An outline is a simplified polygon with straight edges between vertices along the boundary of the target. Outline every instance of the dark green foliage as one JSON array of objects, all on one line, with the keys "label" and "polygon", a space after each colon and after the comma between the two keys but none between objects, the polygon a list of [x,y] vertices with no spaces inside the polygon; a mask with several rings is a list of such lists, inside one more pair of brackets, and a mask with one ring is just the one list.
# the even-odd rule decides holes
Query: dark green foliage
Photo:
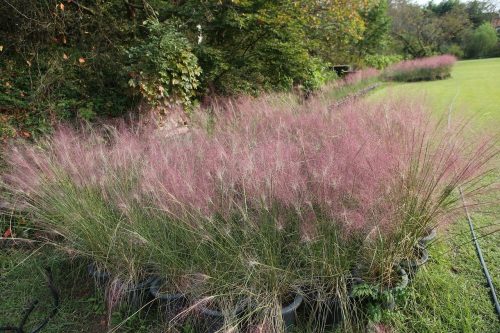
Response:
[{"label": "dark green foliage", "polygon": [[491,0],[481,1],[474,0],[466,3],[466,9],[469,17],[473,24],[474,29],[475,28],[479,27],[482,23],[486,22],[490,22],[492,18],[493,18],[497,15],[494,1]]},{"label": "dark green foliage", "polygon": [[190,0],[173,7],[173,15],[185,23],[186,35],[190,36],[193,43],[197,43],[195,53],[203,70],[201,79],[204,90],[210,93],[225,94],[257,93],[264,90],[289,90],[295,85],[302,85],[307,90],[315,89],[328,78],[323,74],[327,64],[312,55],[308,30],[305,21],[298,15],[304,15],[289,1],[250,1],[226,2]]},{"label": "dark green foliage", "polygon": [[498,37],[496,31],[490,23],[484,23],[472,32],[467,35],[465,42],[465,53],[467,57],[472,58],[480,58],[485,57],[491,54],[495,47],[498,43]]},{"label": "dark green foliage", "polygon": [[117,1],[100,1],[94,5],[83,2],[62,2],[47,0],[27,2],[15,0],[0,6],[0,37],[2,48],[0,55],[0,71],[2,72],[0,90],[0,112],[4,117],[0,122],[0,127],[6,127],[11,129],[12,134],[25,132],[29,135],[47,131],[56,120],[81,118],[89,121],[96,116],[114,116],[122,114],[135,103],[128,93],[127,81],[128,73],[123,69],[126,59],[123,48],[134,39],[136,25],[127,18],[123,4]]},{"label": "dark green foliage", "polygon": [[363,33],[363,38],[356,43],[356,47],[359,57],[363,59],[370,55],[375,55],[386,48],[389,40],[389,35],[391,20],[388,14],[388,4],[386,0],[378,0],[374,6],[361,13],[365,23],[367,24],[367,28]]},{"label": "dark green foliage", "polygon": [[380,55],[374,54],[376,55],[367,55],[365,58],[365,62],[366,66],[371,67],[378,69],[383,69],[394,63],[396,63],[403,60],[403,56],[395,54],[391,55]]},{"label": "dark green foliage", "polygon": [[406,0],[393,2],[389,11],[393,22],[392,27],[392,35],[396,38],[393,47],[395,52],[403,53],[405,56],[414,58],[449,53],[459,57],[480,57],[484,56],[480,46],[476,43],[472,42],[475,31],[482,24],[491,26],[491,19],[496,16],[495,7],[490,1],[474,1],[468,2],[456,0],[445,0],[438,3],[431,2],[423,7]]},{"label": "dark green foliage", "polygon": [[454,9],[460,6],[460,1],[458,0],[445,0],[438,3],[430,2],[428,5],[428,9],[430,10],[439,16],[442,16],[450,12]]},{"label": "dark green foliage", "polygon": [[192,52],[190,44],[186,38],[177,31],[175,22],[168,21],[161,23],[154,19],[145,22],[148,32],[148,37],[135,46],[131,47],[128,52],[131,63],[131,70],[129,84],[134,89],[152,105],[162,103],[170,106],[179,103],[186,108],[190,108],[192,99],[199,84],[198,77],[201,73],[196,57]]},{"label": "dark green foliage", "polygon": [[[103,0],[95,1],[43,0],[37,1],[11,0],[0,7],[0,137],[44,133],[57,121],[79,119],[89,121],[99,118],[122,115],[136,106],[142,100],[154,106],[161,104],[179,104],[188,109],[194,100],[209,94],[257,94],[262,91],[299,89],[305,96],[332,78],[331,64],[347,61],[360,63],[365,54],[372,54],[383,44],[387,21],[385,1],[367,4],[363,0],[334,2],[326,4],[318,1],[298,0],[240,0],[236,1],[204,0],[169,1],[151,0]],[[349,16],[344,10],[349,3]],[[145,28],[142,22],[149,22]]]}]

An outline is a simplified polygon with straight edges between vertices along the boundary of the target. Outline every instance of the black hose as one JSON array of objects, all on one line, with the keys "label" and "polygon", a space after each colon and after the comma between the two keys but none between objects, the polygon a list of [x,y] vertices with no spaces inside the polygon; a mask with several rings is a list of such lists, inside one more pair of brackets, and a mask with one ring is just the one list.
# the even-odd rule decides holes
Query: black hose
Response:
[{"label": "black hose", "polygon": [[[41,331],[46,325],[52,317],[53,318],[57,313],[59,308],[60,301],[59,294],[53,283],[52,274],[49,268],[46,268],[46,272],[47,284],[52,296],[53,300],[53,308],[47,317],[36,326],[33,330],[29,331],[31,333],[37,333]],[[0,331],[7,332],[26,333],[24,327],[29,317],[34,310],[37,304],[38,304],[38,300],[33,300],[30,304],[23,312],[22,318],[18,326],[4,326],[0,327]]]},{"label": "black hose", "polygon": [[470,229],[473,240],[475,244],[476,250],[478,256],[491,293],[491,296],[499,319],[500,321],[500,305],[496,295],[496,292],[490,275],[486,264],[483,257],[482,252],[477,239],[471,217],[470,216],[461,188],[459,188],[460,193],[464,209],[466,214]]}]

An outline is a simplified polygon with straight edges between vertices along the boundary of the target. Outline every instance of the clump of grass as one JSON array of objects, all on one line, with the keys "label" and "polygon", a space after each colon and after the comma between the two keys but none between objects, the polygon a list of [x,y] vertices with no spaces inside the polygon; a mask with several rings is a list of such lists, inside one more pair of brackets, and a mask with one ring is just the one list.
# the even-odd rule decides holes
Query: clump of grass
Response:
[{"label": "clump of grass", "polygon": [[259,99],[242,98],[219,104],[206,124],[201,116],[188,134],[165,138],[148,129],[133,130],[122,128],[105,133],[81,133],[64,128],[37,147],[22,145],[14,147],[8,157],[10,170],[4,179],[9,191],[27,202],[35,218],[46,228],[65,237],[65,250],[88,256],[123,280],[137,280],[149,271],[165,277],[168,290],[189,295],[195,310],[205,303],[220,309],[233,308],[243,300],[251,304],[244,319],[235,316],[225,324],[229,327],[243,321],[271,332],[282,331],[280,309],[290,296],[299,293],[312,300],[320,296],[324,301],[310,303],[321,313],[333,298],[340,300],[348,323],[351,303],[348,293],[353,275],[387,289],[397,279],[393,266],[410,255],[418,237],[453,213],[457,203],[456,188],[462,186],[466,195],[478,195],[482,185],[478,182],[487,170],[487,164],[499,153],[493,140],[464,144],[461,127],[447,129],[433,122],[420,104],[411,101],[389,100],[379,103],[353,102],[331,111],[319,100],[313,100],[301,107]]},{"label": "clump of grass", "polygon": [[394,81],[403,81],[407,82],[420,81],[425,81],[445,79],[450,77],[453,64],[457,61],[456,57],[451,55],[439,55],[441,56],[436,56],[403,61],[390,66],[383,72],[386,79]]},{"label": "clump of grass", "polygon": [[380,71],[373,68],[364,68],[348,74],[342,79],[333,81],[322,88],[318,95],[318,99],[323,101],[324,104],[330,105],[335,102],[354,94],[361,90],[377,83],[380,79]]},{"label": "clump of grass", "polygon": [[370,80],[379,76],[380,75],[380,71],[374,68],[369,67],[364,69],[358,70],[348,74],[343,78],[344,84],[349,85],[357,84],[358,83],[363,81]]}]

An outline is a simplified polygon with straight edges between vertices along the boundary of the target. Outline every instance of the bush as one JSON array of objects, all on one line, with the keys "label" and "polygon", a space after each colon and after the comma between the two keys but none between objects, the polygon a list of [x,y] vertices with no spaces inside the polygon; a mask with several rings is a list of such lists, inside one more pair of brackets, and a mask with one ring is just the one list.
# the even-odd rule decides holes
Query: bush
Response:
[{"label": "bush", "polygon": [[403,61],[395,64],[387,68],[384,72],[384,77],[389,80],[410,82],[415,81],[423,81],[443,79],[448,78],[451,74],[452,65],[456,62],[456,57],[449,55],[442,55],[440,56],[436,56]]},{"label": "bush", "polygon": [[185,108],[189,108],[199,84],[198,78],[201,73],[201,69],[198,65],[196,56],[192,53],[191,47],[187,39],[176,30],[174,22],[159,23],[156,19],[144,22],[149,32],[148,37],[140,44],[129,49],[128,53],[132,63],[131,69],[132,77],[129,81],[129,85],[139,93],[152,105],[162,104],[170,106],[178,104],[182,104]]},{"label": "bush", "polygon": [[497,32],[489,22],[485,22],[477,28],[465,38],[465,53],[468,58],[480,58],[484,57],[489,56],[497,44],[498,40]]},{"label": "bush", "polygon": [[[10,168],[4,179],[8,191],[30,204],[31,212],[44,227],[65,237],[65,246],[75,253],[88,256],[121,279],[136,280],[148,270],[167,278],[166,288],[184,293],[196,301],[191,309],[208,302],[224,309],[245,298],[255,305],[247,319],[251,325],[268,328],[266,332],[282,331],[279,312],[282,302],[305,286],[329,299],[340,296],[346,313],[347,292],[354,274],[383,289],[393,284],[396,275],[392,267],[411,255],[418,238],[451,215],[458,206],[457,188],[462,185],[466,196],[477,195],[483,184],[478,183],[488,163],[497,153],[496,142],[463,140],[457,127],[442,129],[431,121],[419,102],[390,100],[379,103],[352,103],[330,111],[314,98],[300,108],[272,106],[265,101],[246,98],[218,104],[209,120],[200,113],[189,135],[166,138],[156,135],[150,128],[134,131],[120,129],[110,133],[80,133],[64,128],[38,147],[23,144],[13,148],[7,158]],[[234,325],[238,318],[231,318],[225,325]]]},{"label": "bush", "polygon": [[460,45],[456,44],[450,44],[444,48],[444,53],[452,55],[458,58],[463,58],[464,56],[464,51],[462,47]]},{"label": "bush", "polygon": [[49,0],[30,2],[15,0],[10,2],[10,6],[0,6],[0,25],[1,53],[0,62],[0,106],[1,118],[7,117],[8,136],[23,136],[26,132],[32,137],[48,132],[56,122],[70,119],[104,117],[123,115],[137,102],[130,96],[127,84],[126,58],[123,51],[136,36],[137,25],[131,23],[127,17],[123,15],[123,2],[111,1],[80,7],[78,2],[64,2]]}]

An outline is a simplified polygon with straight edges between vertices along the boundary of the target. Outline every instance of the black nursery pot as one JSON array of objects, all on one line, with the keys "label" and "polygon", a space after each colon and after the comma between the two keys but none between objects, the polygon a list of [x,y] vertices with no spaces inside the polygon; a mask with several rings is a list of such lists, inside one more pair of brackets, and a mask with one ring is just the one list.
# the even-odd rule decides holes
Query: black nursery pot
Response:
[{"label": "black nursery pot", "polygon": [[[202,306],[200,309],[200,329],[202,329],[201,333],[214,333],[220,330],[224,325],[225,318],[225,314],[221,311],[217,309],[211,308],[208,306]],[[236,306],[233,312],[234,316],[239,316],[244,310],[248,302],[240,301]]]},{"label": "black nursery pot", "polygon": [[429,260],[429,256],[428,252],[424,246],[419,244],[414,248],[415,258],[407,260],[403,260],[400,264],[401,267],[407,271],[409,278],[413,278],[420,267],[424,265]]},{"label": "black nursery pot", "polygon": [[164,282],[164,280],[160,278],[155,278],[152,282],[149,290],[151,295],[154,299],[158,300],[162,313],[167,321],[174,319],[187,305],[187,299],[184,294],[178,293],[160,293],[160,287]]},{"label": "black nursery pot", "polygon": [[437,230],[434,228],[432,229],[431,229],[429,233],[418,240],[418,244],[425,247],[426,246],[433,240],[434,240],[437,234]]},{"label": "black nursery pot", "polygon": [[303,302],[303,298],[300,294],[296,294],[292,302],[286,306],[282,307],[281,312],[283,322],[285,326],[286,331],[288,331],[293,327],[295,326],[297,318],[297,311]]},{"label": "black nursery pot", "polygon": [[103,287],[109,280],[111,276],[110,273],[104,270],[100,270],[98,269],[96,264],[94,263],[90,263],[87,267],[87,271],[90,277],[92,277],[96,283],[98,287]]},{"label": "black nursery pot", "polygon": [[132,285],[126,290],[128,297],[129,304],[131,305],[132,309],[139,309],[144,305],[151,301],[151,296],[149,290],[152,283],[157,277],[155,276],[149,276],[138,283]]},{"label": "black nursery pot", "polygon": [[342,322],[343,318],[342,309],[342,305],[340,300],[337,296],[326,301],[323,305],[321,311],[317,314],[318,316],[317,321],[323,325],[328,328],[336,327]]},{"label": "black nursery pot", "polygon": [[201,321],[201,327],[203,330],[203,332],[210,333],[216,332],[222,328],[224,324],[224,315],[221,311],[213,309],[206,307],[202,307],[200,311]]},{"label": "black nursery pot", "polygon": [[[132,309],[139,309],[142,305],[151,300],[149,296],[149,287],[156,277],[154,276],[150,276],[137,283],[130,286],[125,290],[129,304],[132,306]],[[99,288],[104,288],[111,278],[111,274],[104,270],[98,270],[96,263],[92,263],[87,266],[87,271],[89,275],[94,279],[96,283]]]},{"label": "black nursery pot", "polygon": [[399,265],[396,269],[396,270],[400,278],[400,280],[397,285],[393,287],[388,290],[388,298],[383,304],[384,308],[389,309],[387,310],[392,310],[395,308],[396,304],[393,294],[398,291],[403,289],[407,287],[409,282],[409,278],[408,274],[406,270],[400,266]]},{"label": "black nursery pot", "polygon": [[[215,333],[223,327],[225,317],[223,312],[205,306],[201,308],[202,328],[204,333]],[[303,296],[296,294],[291,302],[291,303],[284,305],[281,310],[282,319],[285,327],[285,331],[287,332],[295,326],[297,319],[297,311],[303,302]],[[239,316],[248,308],[250,302],[247,300],[238,303],[234,311],[234,315]]]}]

